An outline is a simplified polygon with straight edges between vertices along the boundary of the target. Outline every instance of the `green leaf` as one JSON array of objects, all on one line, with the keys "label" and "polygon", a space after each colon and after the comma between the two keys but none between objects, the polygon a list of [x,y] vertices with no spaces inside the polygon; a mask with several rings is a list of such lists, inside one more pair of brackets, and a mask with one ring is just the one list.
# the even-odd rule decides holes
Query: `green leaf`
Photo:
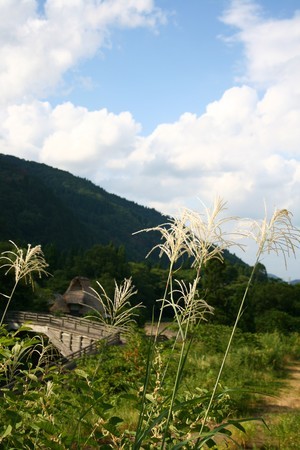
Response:
[{"label": "green leaf", "polygon": [[6,429],[1,438],[1,441],[8,436],[11,435],[12,430],[12,426],[9,424]]},{"label": "green leaf", "polygon": [[5,412],[7,419],[9,419],[9,422],[14,424],[17,428],[19,422],[22,420],[21,415],[15,411],[7,410]]},{"label": "green leaf", "polygon": [[245,428],[241,425],[241,423],[237,421],[238,422],[234,421],[228,421],[232,423],[231,424],[244,433],[246,433],[246,432]]},{"label": "green leaf", "polygon": [[47,433],[52,435],[53,434],[55,435],[57,432],[57,428],[51,423],[47,421],[44,420],[36,422],[35,427],[36,428],[38,428],[46,432]]},{"label": "green leaf", "polygon": [[37,376],[32,373],[29,373],[27,374],[28,378],[29,378],[34,381],[37,382],[38,380]]},{"label": "green leaf", "polygon": [[76,368],[75,371],[76,374],[81,377],[87,379],[88,377],[88,375],[84,370]]},{"label": "green leaf", "polygon": [[108,423],[114,426],[115,426],[120,423],[123,422],[123,419],[120,418],[116,416],[112,416],[109,420]]},{"label": "green leaf", "polygon": [[137,400],[137,396],[133,394],[127,393],[123,394],[122,394],[121,398],[127,400],[133,401],[136,402]]},{"label": "green leaf", "polygon": [[113,404],[112,406],[111,404],[104,402],[101,403],[101,409],[102,407],[103,411],[107,411],[113,408]]},{"label": "green leaf", "polygon": [[148,399],[151,403],[155,403],[155,400],[152,394],[146,394],[146,395],[147,401]]},{"label": "green leaf", "polygon": [[93,399],[96,400],[98,400],[102,398],[103,397],[103,393],[99,391],[93,391],[92,396],[93,394]]}]

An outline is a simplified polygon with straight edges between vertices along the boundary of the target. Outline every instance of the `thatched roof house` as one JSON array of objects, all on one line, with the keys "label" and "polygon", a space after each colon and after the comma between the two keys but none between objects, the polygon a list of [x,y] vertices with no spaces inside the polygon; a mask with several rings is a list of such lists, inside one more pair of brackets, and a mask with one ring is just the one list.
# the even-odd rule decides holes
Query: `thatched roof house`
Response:
[{"label": "thatched roof house", "polygon": [[52,306],[50,307],[50,311],[53,313],[57,313],[70,314],[70,312],[69,308],[64,299],[62,295],[58,294],[55,296],[55,300]]},{"label": "thatched roof house", "polygon": [[71,282],[68,288],[65,293],[61,296],[57,296],[54,303],[49,310],[52,312],[60,312],[66,314],[70,314],[78,316],[83,316],[95,310],[102,312],[102,309],[100,304],[95,297],[95,295],[92,290],[90,281],[88,278],[77,276]]}]

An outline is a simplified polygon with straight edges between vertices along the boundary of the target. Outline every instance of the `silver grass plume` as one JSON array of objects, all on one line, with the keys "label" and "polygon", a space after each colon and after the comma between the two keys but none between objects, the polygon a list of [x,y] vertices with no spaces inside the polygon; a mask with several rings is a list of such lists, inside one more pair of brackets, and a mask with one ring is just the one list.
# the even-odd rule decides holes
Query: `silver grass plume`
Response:
[{"label": "silver grass plume", "polygon": [[272,216],[268,221],[266,210],[265,213],[265,218],[261,221],[252,221],[246,220],[246,224],[250,224],[249,231],[245,233],[246,236],[254,240],[257,244],[257,258],[266,253],[269,254],[274,253],[278,256],[282,255],[287,268],[287,258],[291,256],[296,256],[295,250],[299,248],[300,240],[300,230],[292,224],[292,213],[286,209],[275,209],[275,210]]},{"label": "silver grass plume", "polygon": [[232,239],[236,233],[230,233],[225,232],[224,227],[237,220],[237,217],[222,217],[222,215],[226,209],[226,202],[217,196],[211,209],[205,207],[205,214],[202,214],[195,211],[186,209],[185,212],[185,218],[190,231],[186,245],[188,246],[189,252],[193,257],[194,261],[192,267],[200,268],[204,265],[211,259],[218,259],[223,262],[223,251],[235,245],[239,245]]},{"label": "silver grass plume", "polygon": [[97,311],[96,309],[92,308],[96,314],[96,319],[110,332],[118,332],[124,334],[130,333],[131,329],[131,325],[135,322],[134,317],[138,315],[138,309],[144,306],[140,303],[131,307],[130,298],[137,293],[132,284],[131,278],[125,280],[119,285],[115,282],[114,298],[110,298],[101,284],[97,280],[98,290],[91,288],[93,292],[93,296],[101,305],[102,312]]},{"label": "silver grass plume", "polygon": [[19,281],[24,278],[26,282],[28,282],[34,287],[33,277],[33,273],[37,273],[40,278],[42,274],[46,275],[50,275],[45,269],[49,266],[46,262],[40,245],[32,247],[29,243],[26,251],[16,245],[13,241],[9,241],[14,246],[14,250],[5,251],[1,253],[0,260],[1,266],[0,264],[0,269],[6,268],[5,275],[12,271],[14,272],[15,283]]},{"label": "silver grass plume", "polygon": [[5,276],[10,272],[14,273],[15,282],[10,295],[0,294],[8,300],[3,314],[0,321],[0,326],[2,325],[9,306],[17,286],[20,280],[23,279],[31,285],[34,290],[34,283],[33,274],[37,273],[40,278],[42,274],[49,275],[46,269],[48,265],[45,259],[40,245],[32,247],[29,243],[26,251],[16,245],[13,241],[10,241],[14,248],[14,250],[5,251],[0,254],[0,269],[6,269]]}]

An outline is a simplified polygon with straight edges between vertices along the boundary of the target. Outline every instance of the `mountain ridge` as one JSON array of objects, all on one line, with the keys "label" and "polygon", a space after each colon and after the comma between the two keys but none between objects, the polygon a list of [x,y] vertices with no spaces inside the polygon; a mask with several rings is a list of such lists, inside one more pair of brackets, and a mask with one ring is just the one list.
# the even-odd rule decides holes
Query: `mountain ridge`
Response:
[{"label": "mountain ridge", "polygon": [[[155,233],[139,233],[133,236],[133,233],[142,229],[154,227],[167,221],[168,217],[153,209],[143,206],[114,194],[108,192],[86,179],[73,175],[69,172],[43,164],[0,153],[0,200],[4,213],[0,218],[0,241],[11,240],[20,240],[24,243],[39,244],[43,245],[54,244],[60,249],[80,249],[85,250],[97,244],[105,245],[111,243],[116,246],[125,246],[127,259],[143,261],[145,256],[158,242],[160,236]],[[245,262],[229,251],[224,251],[224,257],[232,263],[247,266]],[[155,262],[159,261],[156,255]]]},{"label": "mountain ridge", "polygon": [[125,245],[129,258],[140,259],[143,252],[143,257],[156,242],[154,236],[150,233],[142,233],[133,237],[132,233],[144,228],[152,227],[166,221],[166,217],[153,209],[145,207],[107,192],[101,187],[94,185],[91,181],[75,176],[68,172],[39,163],[18,158],[13,156],[0,154],[0,201],[4,212],[0,220],[0,240],[17,239],[34,244],[42,244],[55,243],[59,249],[78,248],[86,249],[95,244],[106,244],[111,243],[116,246]]}]

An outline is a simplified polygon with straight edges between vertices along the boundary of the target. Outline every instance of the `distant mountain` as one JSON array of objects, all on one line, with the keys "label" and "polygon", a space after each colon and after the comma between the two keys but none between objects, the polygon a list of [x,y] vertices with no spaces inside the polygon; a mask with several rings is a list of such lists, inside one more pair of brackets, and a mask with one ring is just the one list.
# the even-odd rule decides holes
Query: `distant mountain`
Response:
[{"label": "distant mountain", "polygon": [[[280,282],[284,281],[279,277],[273,274],[268,274],[268,278],[272,280],[282,281]],[[293,285],[300,284],[300,279],[296,279],[294,280],[288,281],[287,283],[291,285]]]},{"label": "distant mountain", "polygon": [[288,282],[290,283],[288,284],[293,285],[300,284],[300,279],[296,279]]},{"label": "distant mountain", "polygon": [[[81,249],[85,250],[96,244],[112,244],[125,247],[128,259],[139,261],[143,261],[149,250],[158,243],[159,235],[155,233],[142,233],[132,236],[134,232],[166,222],[167,218],[154,209],[142,206],[110,193],[89,181],[73,175],[65,171],[53,168],[46,165],[21,159],[11,156],[0,154],[0,202],[1,206],[0,225],[0,241],[12,240],[19,242],[44,245],[49,244],[55,244],[58,249]],[[230,263],[247,266],[244,262],[233,254],[225,250],[225,257]]]},{"label": "distant mountain", "polygon": [[281,278],[274,274],[269,273],[267,274],[269,279],[274,280],[281,280]]}]

